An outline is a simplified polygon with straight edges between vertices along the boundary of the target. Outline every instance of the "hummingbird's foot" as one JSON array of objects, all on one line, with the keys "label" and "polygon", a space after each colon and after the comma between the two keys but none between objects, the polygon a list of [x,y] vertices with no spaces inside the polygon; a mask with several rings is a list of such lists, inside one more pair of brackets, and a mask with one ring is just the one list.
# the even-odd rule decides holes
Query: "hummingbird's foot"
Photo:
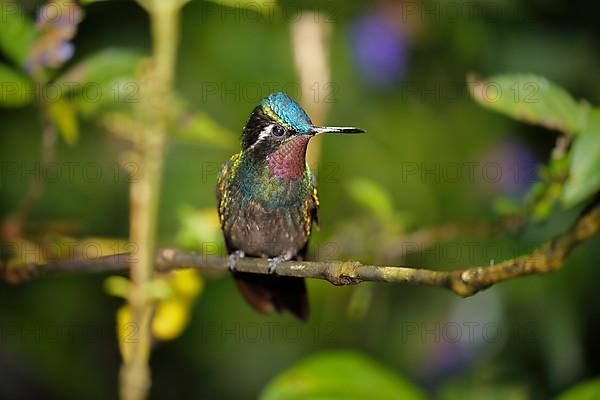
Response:
[{"label": "hummingbird's foot", "polygon": [[276,257],[268,259],[268,274],[272,274],[276,273],[276,268],[282,263],[288,261],[293,257],[291,253],[288,252]]},{"label": "hummingbird's foot", "polygon": [[236,271],[236,267],[240,259],[241,259],[245,257],[245,255],[244,251],[238,250],[236,250],[236,251],[228,255],[228,268],[230,272],[234,272]]}]

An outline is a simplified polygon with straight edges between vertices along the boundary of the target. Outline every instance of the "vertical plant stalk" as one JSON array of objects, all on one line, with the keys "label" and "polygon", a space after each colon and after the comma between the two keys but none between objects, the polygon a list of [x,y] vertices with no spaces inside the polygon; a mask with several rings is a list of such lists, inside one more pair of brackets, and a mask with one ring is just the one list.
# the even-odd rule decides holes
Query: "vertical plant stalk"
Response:
[{"label": "vertical plant stalk", "polygon": [[127,400],[140,400],[146,398],[151,384],[149,363],[151,342],[151,320],[154,302],[150,289],[153,277],[156,229],[164,154],[163,150],[167,135],[169,108],[177,51],[179,13],[184,1],[178,0],[146,0],[141,3],[150,15],[153,41],[153,55],[147,68],[142,74],[140,81],[140,102],[135,113],[142,127],[141,135],[134,135],[134,156],[139,170],[137,180],[131,185],[130,192],[131,211],[130,216],[130,238],[136,247],[136,255],[130,265],[132,285],[128,299],[136,335],[132,343],[126,343],[128,351],[123,354],[124,362],[121,369],[121,398]]},{"label": "vertical plant stalk", "polygon": [[[331,25],[326,22],[324,16],[315,11],[304,10],[298,20],[290,25],[290,29],[294,61],[297,72],[300,80],[301,96],[300,102],[316,124],[325,124],[326,116],[329,109],[328,97],[331,93],[329,53],[330,49],[329,42],[331,31]],[[307,156],[308,165],[315,170],[320,156],[321,138],[315,138],[310,141]]]}]

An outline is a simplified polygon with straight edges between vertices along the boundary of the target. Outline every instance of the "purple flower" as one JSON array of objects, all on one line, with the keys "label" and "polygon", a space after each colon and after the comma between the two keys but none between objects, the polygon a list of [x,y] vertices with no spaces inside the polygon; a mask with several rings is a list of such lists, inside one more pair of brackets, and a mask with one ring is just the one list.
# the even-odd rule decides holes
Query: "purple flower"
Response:
[{"label": "purple flower", "polygon": [[407,62],[406,43],[400,31],[396,29],[379,13],[370,13],[363,16],[352,25],[351,32],[351,42],[353,55],[361,73],[368,83],[377,87],[387,87],[399,81],[405,72]]},{"label": "purple flower", "polygon": [[75,50],[74,45],[70,42],[64,42],[60,43],[56,51],[56,55],[58,60],[62,63],[66,62],[68,60],[73,56]]},{"label": "purple flower", "polygon": [[488,183],[493,184],[493,192],[498,192],[505,195],[519,197],[524,194],[527,190],[537,179],[536,159],[532,153],[526,145],[519,141],[512,139],[496,145],[484,154],[482,162],[483,179]]},{"label": "purple flower", "polygon": [[38,38],[31,47],[29,53],[29,57],[26,63],[25,68],[30,74],[47,67],[55,68],[59,67],[73,56],[75,50],[71,40],[76,35],[77,27],[83,17],[83,12],[79,6],[73,2],[63,2],[52,1],[38,9],[36,26],[40,34]]}]

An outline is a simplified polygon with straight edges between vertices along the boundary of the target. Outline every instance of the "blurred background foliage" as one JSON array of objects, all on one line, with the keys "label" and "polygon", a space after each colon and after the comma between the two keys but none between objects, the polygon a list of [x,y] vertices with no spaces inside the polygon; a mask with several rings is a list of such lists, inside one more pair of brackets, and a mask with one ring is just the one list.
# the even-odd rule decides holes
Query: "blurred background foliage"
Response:
[{"label": "blurred background foliage", "polygon": [[[214,251],[222,243],[214,210],[214,189],[218,168],[237,148],[237,137],[251,109],[270,91],[284,90],[306,103],[315,93],[299,93],[290,36],[294,13],[317,9],[330,30],[330,72],[333,89],[328,99],[327,123],[361,126],[369,131],[366,137],[325,139],[317,169],[321,202],[321,228],[310,246],[314,258],[347,259],[445,269],[487,264],[518,255],[565,229],[599,187],[597,131],[598,117],[590,105],[600,104],[598,4],[585,2],[535,1],[452,2],[448,1],[300,2],[256,2],[240,10],[236,2],[211,3],[193,0],[183,10],[171,139],[167,146],[159,225],[159,245]],[[228,276],[216,280],[187,273],[165,277],[153,330],[157,341],[152,357],[153,383],[151,397],[262,398],[360,398],[377,387],[384,398],[464,398],[541,399],[561,395],[565,399],[597,398],[599,365],[600,301],[597,286],[598,237],[578,249],[559,273],[508,282],[464,300],[439,289],[369,284],[338,288],[317,280],[308,282],[313,316],[305,326],[286,316],[261,317],[245,305]],[[68,22],[33,26],[39,1],[20,2],[27,18],[8,18],[6,0],[2,1],[0,80],[26,88],[69,82],[96,83],[103,94],[97,102],[76,87],[63,93],[60,101],[42,102],[39,96],[8,95],[4,86],[2,109],[0,214],[4,220],[18,210],[27,193],[43,143],[43,127],[50,121],[60,134],[53,157],[58,164],[73,163],[74,176],[45,181],[40,198],[16,236],[5,222],[2,239],[37,246],[83,237],[109,250],[128,251],[128,179],[135,179],[135,166],[122,162],[128,146],[120,136],[137,128],[129,115],[137,95],[134,81],[151,47],[147,14],[131,1],[89,1]],[[86,276],[43,280],[16,287],[3,284],[0,293],[0,397],[114,398],[120,359],[115,316],[127,322],[127,309],[107,293],[122,295],[128,282],[117,277]],[[502,101],[486,106],[521,120],[545,122],[529,125],[482,108],[471,97],[465,76],[474,72],[509,89],[516,81],[520,90],[534,80],[553,103],[519,113]],[[411,236],[419,251],[407,251],[392,240],[424,229],[456,222],[468,227],[437,238]],[[491,234],[476,227],[522,211],[520,227]],[[577,138],[570,155],[554,153],[559,129]],[[498,164],[503,177],[492,182],[481,166]],[[98,164],[102,175],[91,181],[85,165]],[[476,163],[470,180],[466,163]],[[459,164],[460,179],[447,178],[452,175]],[[17,165],[17,174],[9,173],[8,165]],[[576,173],[565,183],[568,169]]]}]

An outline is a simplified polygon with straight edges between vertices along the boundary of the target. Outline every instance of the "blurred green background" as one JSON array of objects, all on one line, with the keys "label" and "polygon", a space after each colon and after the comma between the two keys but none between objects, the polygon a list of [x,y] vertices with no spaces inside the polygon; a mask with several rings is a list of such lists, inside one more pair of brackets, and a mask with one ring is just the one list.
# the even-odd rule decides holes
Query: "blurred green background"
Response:
[{"label": "blurred green background", "polygon": [[[471,71],[487,76],[499,73],[527,72],[541,75],[594,104],[600,103],[600,26],[597,22],[600,3],[577,1],[508,1],[472,2],[429,1],[317,2],[281,2],[281,7],[306,10],[318,8],[330,19],[330,79],[335,87],[328,106],[327,124],[360,126],[369,132],[363,137],[323,139],[318,172],[322,227],[312,240],[313,256],[383,263],[377,244],[388,235],[399,235],[453,221],[472,223],[495,221],[494,199],[501,196],[520,200],[535,179],[535,164],[548,161],[557,133],[520,123],[478,106],[468,94],[464,76]],[[308,356],[323,350],[353,350],[380,364],[399,379],[438,399],[546,399],[600,372],[600,296],[595,281],[599,278],[600,240],[596,237],[577,249],[563,269],[551,275],[516,279],[463,300],[441,289],[377,284],[338,288],[314,279],[308,283],[312,317],[305,325],[286,315],[266,317],[255,313],[241,300],[229,276],[205,277],[203,293],[194,301],[188,326],[178,339],[156,343],[151,362],[153,383],[151,398],[255,399],[272,379]],[[115,313],[123,301],[108,295],[103,288],[104,275],[43,279],[18,286],[0,284],[0,398],[115,398],[120,360],[115,334]],[[290,39],[292,19],[275,12],[273,17],[196,0],[184,7],[175,88],[192,108],[212,117],[223,129],[223,135],[240,133],[248,115],[273,84],[278,91],[298,82]],[[74,178],[48,182],[27,224],[33,232],[55,222],[75,225],[78,237],[126,238],[128,234],[128,186],[122,176],[115,180],[113,173],[126,144],[107,133],[94,118],[80,118],[80,139],[74,146],[58,141],[56,161],[100,164],[103,175],[97,182],[88,182],[76,166]],[[215,208],[216,170],[238,147],[176,137],[168,142],[160,208],[159,245],[195,249],[193,229],[198,210]],[[576,211],[558,211],[544,221],[529,224],[517,234],[502,234],[489,237],[470,232],[406,257],[392,257],[384,263],[450,270],[515,257],[565,229],[576,217]],[[105,47],[129,48],[146,55],[151,49],[148,17],[138,5],[129,1],[103,1],[84,6],[85,16],[73,41],[75,51],[66,68]],[[1,109],[0,161],[32,167],[40,152],[40,125],[36,107]],[[31,177],[3,176],[0,188],[0,217],[11,214],[25,195]],[[481,168],[488,163],[500,164],[503,179],[491,183]],[[462,179],[446,179],[443,172],[458,163]],[[465,163],[477,163],[473,179],[467,179]],[[303,103],[313,94],[289,91]]]}]

